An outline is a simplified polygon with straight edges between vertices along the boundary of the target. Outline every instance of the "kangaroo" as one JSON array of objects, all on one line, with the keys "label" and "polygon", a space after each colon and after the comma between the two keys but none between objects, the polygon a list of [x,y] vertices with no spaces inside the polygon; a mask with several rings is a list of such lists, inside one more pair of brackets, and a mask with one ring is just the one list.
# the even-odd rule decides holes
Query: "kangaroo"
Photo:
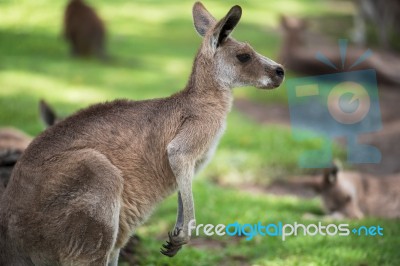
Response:
[{"label": "kangaroo", "polygon": [[74,56],[84,57],[86,56],[95,55],[101,59],[105,59],[105,26],[103,22],[97,14],[94,9],[89,6],[82,0],[71,0],[66,8],[64,16],[64,37],[70,44],[71,55]]},{"label": "kangaroo", "polygon": [[3,192],[9,180],[13,168],[22,153],[29,144],[32,138],[20,130],[10,127],[5,128],[0,128],[0,197]]},{"label": "kangaroo", "polygon": [[359,219],[365,217],[400,218],[400,176],[394,176],[378,178],[357,172],[347,171],[343,171],[336,164],[331,168],[325,169],[323,177],[314,187],[321,195],[324,207],[327,213],[334,218],[350,218]]},{"label": "kangaroo", "polygon": [[[337,73],[342,65],[339,47],[326,46],[314,47],[310,48],[306,46],[305,37],[305,32],[307,28],[307,22],[300,18],[281,16],[281,25],[284,34],[283,43],[280,51],[279,60],[287,69],[308,75],[317,75]],[[400,71],[400,59],[392,54],[379,51],[374,51],[371,57],[357,66],[350,69],[355,70],[372,69],[376,70],[378,82],[393,85],[400,85],[400,78],[398,74]],[[350,46],[347,47],[346,58],[344,67],[347,69],[367,50]],[[338,69],[335,69],[317,60],[316,57],[317,51],[326,56]]]},{"label": "kangaroo", "polygon": [[351,171],[344,171],[340,163],[336,162],[329,168],[323,169],[323,174],[319,177],[311,177],[291,180],[284,183],[285,187],[290,189],[309,188],[321,196],[323,207],[328,218],[339,219],[347,218],[354,219],[360,219],[366,217],[400,218],[400,176],[396,175],[380,178],[359,172]]},{"label": "kangaroo", "polygon": [[195,214],[192,190],[192,178],[209,160],[224,130],[226,121],[233,99],[232,88],[251,85],[261,89],[276,89],[284,80],[284,71],[281,65],[255,52],[249,44],[236,41],[230,34],[241,18],[242,8],[234,5],[218,23],[199,1],[193,5],[194,27],[203,39],[194,61],[189,81],[183,90],[165,98],[141,101],[118,100],[95,105],[80,111],[48,129],[34,139],[17,163],[0,204],[0,264],[5,265],[117,265],[119,252],[136,228],[145,221],[157,203],[178,189],[178,208],[176,224],[161,252],[167,256],[174,256],[190,239],[189,222],[195,220]]},{"label": "kangaroo", "polygon": [[[0,196],[7,185],[13,169],[17,161],[32,140],[32,137],[17,129],[9,127],[4,128],[0,128]],[[50,106],[42,99],[39,103],[39,108],[40,116],[47,128],[48,127],[56,123],[60,120]]]}]

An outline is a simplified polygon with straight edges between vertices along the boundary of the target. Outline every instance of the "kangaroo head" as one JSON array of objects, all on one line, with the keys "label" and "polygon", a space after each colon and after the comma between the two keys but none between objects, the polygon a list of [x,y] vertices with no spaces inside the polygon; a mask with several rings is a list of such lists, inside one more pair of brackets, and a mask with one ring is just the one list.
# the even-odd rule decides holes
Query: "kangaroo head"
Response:
[{"label": "kangaroo head", "polygon": [[285,34],[286,39],[290,40],[291,42],[290,44],[294,46],[305,43],[304,42],[304,33],[308,27],[307,22],[306,20],[300,18],[294,17],[290,17],[282,15],[280,19],[281,28],[282,28]]},{"label": "kangaroo head", "polygon": [[236,6],[232,7],[225,17],[217,22],[214,17],[210,14],[200,2],[196,2],[193,8],[193,13],[194,25],[198,33],[204,38],[196,60],[203,59],[203,62],[210,68],[215,79],[221,86],[230,88],[244,86],[253,86],[264,89],[269,89],[278,87],[282,82],[284,78],[284,71],[281,65],[257,53],[249,44],[237,41],[230,36],[230,34],[238,23],[241,17],[242,11],[241,6]]},{"label": "kangaroo head", "polygon": [[335,165],[332,168],[325,169],[321,185],[320,186],[320,191],[325,208],[328,213],[334,215],[341,217],[356,218],[362,218],[363,214],[359,206],[357,196],[357,187],[351,177],[346,176],[344,172],[339,171],[339,167]]}]

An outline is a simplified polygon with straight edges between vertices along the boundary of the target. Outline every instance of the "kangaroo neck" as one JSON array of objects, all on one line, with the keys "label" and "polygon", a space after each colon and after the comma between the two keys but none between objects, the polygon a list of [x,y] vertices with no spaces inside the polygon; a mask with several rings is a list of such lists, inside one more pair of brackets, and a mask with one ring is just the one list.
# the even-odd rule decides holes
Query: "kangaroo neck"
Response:
[{"label": "kangaroo neck", "polygon": [[226,86],[219,81],[216,76],[217,72],[213,63],[208,60],[197,56],[194,62],[191,75],[190,74],[189,80],[183,92],[188,97],[195,103],[199,104],[204,108],[210,107],[211,108],[216,108],[226,116],[230,111],[233,99],[232,90],[229,86]]}]

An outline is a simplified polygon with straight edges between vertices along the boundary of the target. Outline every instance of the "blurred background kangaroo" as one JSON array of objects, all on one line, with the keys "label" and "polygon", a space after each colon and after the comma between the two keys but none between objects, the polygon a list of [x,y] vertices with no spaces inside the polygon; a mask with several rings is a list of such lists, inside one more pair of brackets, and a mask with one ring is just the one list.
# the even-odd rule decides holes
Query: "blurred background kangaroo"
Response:
[{"label": "blurred background kangaroo", "polygon": [[[5,127],[7,128],[0,128],[0,195],[7,185],[13,169],[17,161],[28,146],[32,140],[32,137],[21,131],[15,128]],[[39,111],[40,117],[46,126],[49,127],[60,121],[51,107],[42,99],[39,103]]]},{"label": "blurred background kangaroo", "polygon": [[325,212],[330,216],[334,218],[354,218],[359,219],[365,217],[400,218],[400,185],[399,180],[400,176],[390,176],[382,178],[370,176],[370,175],[354,171],[343,171],[339,166],[335,165],[331,168],[325,169],[324,173],[322,178],[316,181],[313,187],[321,196]]},{"label": "blurred background kangaroo", "polygon": [[[366,217],[395,218],[400,218],[400,174],[394,174],[387,176],[375,176],[357,171],[350,171],[344,170],[340,162],[337,161],[329,168],[324,169],[322,176],[300,177],[288,180],[278,180],[274,182],[269,186],[269,190],[274,191],[279,191],[284,194],[293,194],[304,197],[312,197],[316,195],[320,196],[322,201],[322,206],[327,218],[338,219],[346,218],[355,219],[360,219]],[[309,218],[321,218],[312,214],[305,214]]]},{"label": "blurred background kangaroo", "polygon": [[64,18],[64,36],[70,45],[71,55],[80,57],[95,56],[101,59],[106,59],[105,46],[106,31],[104,23],[92,7],[88,5],[82,0],[71,0],[66,8]]},{"label": "blurred background kangaroo", "polygon": [[[323,45],[317,45],[308,42],[308,33],[307,35],[308,22],[304,19],[293,17],[281,16],[281,27],[283,30],[283,43],[279,55],[279,60],[287,68],[296,72],[308,75],[317,75],[337,73],[339,71],[344,71],[341,69],[342,61],[337,43],[327,43]],[[400,57],[388,52],[380,51],[374,49],[371,57],[358,65],[351,68],[351,70],[372,69],[376,70],[378,82],[393,85],[400,85]],[[367,49],[350,45],[347,48],[346,58],[344,68],[347,71]],[[336,69],[316,59],[317,52],[321,53],[325,56],[338,68]]]}]

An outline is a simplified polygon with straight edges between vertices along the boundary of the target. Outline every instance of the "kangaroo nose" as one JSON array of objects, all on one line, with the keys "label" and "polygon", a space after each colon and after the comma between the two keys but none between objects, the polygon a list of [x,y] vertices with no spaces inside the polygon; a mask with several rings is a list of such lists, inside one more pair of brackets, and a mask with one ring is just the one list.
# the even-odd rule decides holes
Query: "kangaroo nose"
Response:
[{"label": "kangaroo nose", "polygon": [[283,78],[284,76],[284,69],[282,67],[278,66],[275,70],[276,74],[280,77]]}]

